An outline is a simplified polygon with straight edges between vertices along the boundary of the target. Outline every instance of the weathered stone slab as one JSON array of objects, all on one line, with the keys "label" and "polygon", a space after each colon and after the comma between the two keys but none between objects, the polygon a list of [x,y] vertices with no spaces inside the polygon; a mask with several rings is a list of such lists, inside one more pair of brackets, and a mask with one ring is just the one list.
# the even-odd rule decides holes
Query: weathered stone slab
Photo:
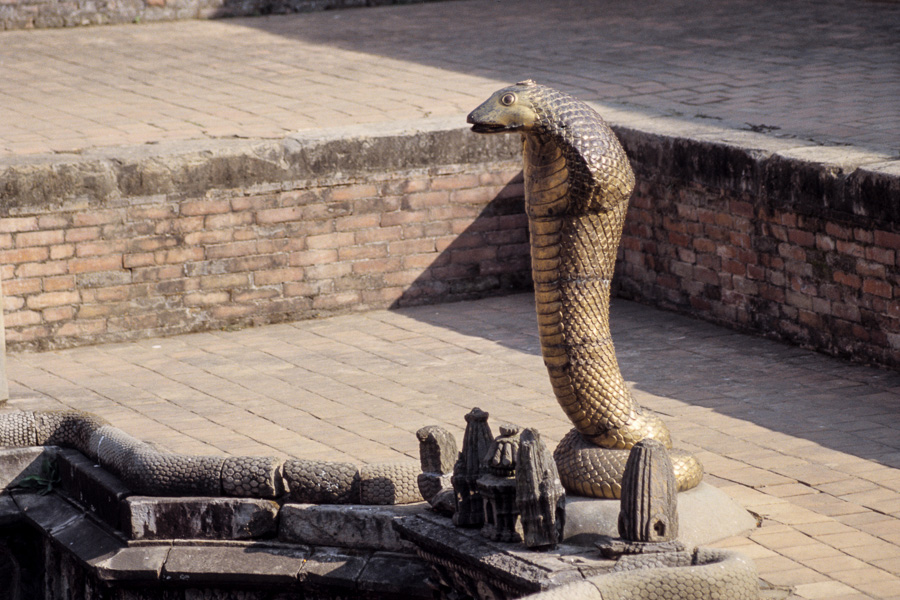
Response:
[{"label": "weathered stone slab", "polygon": [[112,527],[120,528],[121,502],[132,493],[119,479],[76,450],[61,449],[58,454],[58,470],[60,478],[60,484],[66,494],[83,507]]},{"label": "weathered stone slab", "polygon": [[83,513],[71,504],[55,494],[50,494],[43,496],[35,493],[13,492],[13,499],[19,507],[25,519],[46,533],[52,535],[74,521],[83,518]]},{"label": "weathered stone slab", "polygon": [[298,576],[305,589],[317,590],[357,590],[357,580],[368,562],[371,553],[361,551],[357,552],[332,548],[317,548],[306,562]]},{"label": "weathered stone slab", "polygon": [[287,504],[281,510],[278,536],[281,541],[321,546],[333,546],[345,548],[414,552],[413,546],[401,538],[391,524],[397,518],[428,512],[427,504],[421,503],[416,505],[382,506]]},{"label": "weathered stone slab", "polygon": [[41,475],[45,460],[51,460],[55,455],[55,447],[30,447],[26,448],[16,448],[0,450],[0,491],[13,487],[25,477],[33,475]]},{"label": "weathered stone slab", "polygon": [[160,577],[162,581],[174,581],[183,584],[293,584],[297,582],[297,575],[307,564],[309,550],[302,547],[285,547],[262,544],[249,544],[245,546],[176,546],[171,548],[163,566]]},{"label": "weathered stone slab", "polygon": [[132,539],[196,539],[247,540],[273,536],[276,532],[276,523],[279,507],[275,501],[263,499],[207,497],[163,497],[131,496],[124,501],[122,507],[122,530]]},{"label": "weathered stone slab", "polygon": [[[101,526],[81,514],[78,518],[66,523],[52,531],[55,542],[77,557],[81,561],[91,566],[95,565],[108,559],[124,547],[124,542],[111,534]],[[50,497],[44,497],[45,500]]]},{"label": "weathered stone slab", "polygon": [[100,579],[108,581],[146,582],[160,579],[163,565],[172,547],[166,546],[142,546],[122,548],[110,556],[94,564],[95,572]]},{"label": "weathered stone slab", "polygon": [[372,592],[392,598],[432,598],[433,590],[425,583],[430,574],[430,566],[424,561],[408,554],[380,553],[372,555],[359,577],[357,583],[358,589],[367,592]]}]

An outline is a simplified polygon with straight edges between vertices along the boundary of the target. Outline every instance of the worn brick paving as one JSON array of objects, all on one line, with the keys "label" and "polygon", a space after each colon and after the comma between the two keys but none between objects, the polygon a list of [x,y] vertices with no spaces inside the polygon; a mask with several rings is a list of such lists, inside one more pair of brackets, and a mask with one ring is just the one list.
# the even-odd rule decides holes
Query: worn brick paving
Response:
[{"label": "worn brick paving", "polygon": [[218,137],[278,137],[299,130],[445,115],[464,115],[497,86],[529,76],[591,100],[647,113],[706,120],[714,124],[884,151],[896,158],[900,143],[900,4],[894,1],[836,0],[758,3],[747,0],[725,0],[711,4],[674,0],[634,3],[564,0],[519,0],[515,5],[489,0],[459,1],[284,16],[0,33],[0,155],[72,151],[96,147]]},{"label": "worn brick paving", "polygon": [[[363,463],[417,458],[416,429],[438,423],[462,439],[463,414],[477,405],[498,419],[536,427],[552,445],[571,428],[553,397],[539,351],[532,295],[524,294],[471,302],[366,313],[228,332],[213,332],[8,357],[12,409],[75,408],[97,412],[125,430],[174,451],[193,453],[274,454]],[[677,445],[696,451],[706,467],[708,481],[763,517],[762,526],[747,537],[737,537],[719,543],[751,556],[768,584],[793,588],[794,599],[900,598],[900,374],[855,365],[628,302],[613,301],[613,333],[623,371],[640,403],[664,415]]]}]

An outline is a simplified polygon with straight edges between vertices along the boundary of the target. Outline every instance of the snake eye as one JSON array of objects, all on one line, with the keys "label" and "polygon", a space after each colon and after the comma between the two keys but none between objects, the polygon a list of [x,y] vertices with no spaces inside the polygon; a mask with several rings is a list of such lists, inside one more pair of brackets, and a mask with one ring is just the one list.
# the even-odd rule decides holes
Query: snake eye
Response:
[{"label": "snake eye", "polygon": [[510,106],[515,103],[517,98],[515,94],[510,92],[503,95],[500,99],[500,103],[506,106]]}]

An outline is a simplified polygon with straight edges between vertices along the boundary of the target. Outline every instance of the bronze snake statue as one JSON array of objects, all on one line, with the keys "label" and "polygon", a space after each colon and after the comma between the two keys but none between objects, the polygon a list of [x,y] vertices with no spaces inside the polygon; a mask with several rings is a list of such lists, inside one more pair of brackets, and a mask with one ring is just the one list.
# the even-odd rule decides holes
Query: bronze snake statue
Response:
[{"label": "bronze snake statue", "polygon": [[[643,438],[654,438],[671,448],[669,432],[659,417],[642,410],[632,397],[619,369],[609,329],[610,285],[628,202],[634,186],[634,175],[624,151],[610,128],[592,108],[571,96],[529,80],[499,90],[467,116],[474,133],[521,133],[523,138],[525,201],[529,224],[533,276],[542,353],[557,400],[575,427],[560,443],[554,454],[564,486],[572,493],[600,498],[619,498],[621,478],[630,448]],[[695,487],[702,478],[702,466],[691,454],[675,449],[671,454],[680,491]]]}]

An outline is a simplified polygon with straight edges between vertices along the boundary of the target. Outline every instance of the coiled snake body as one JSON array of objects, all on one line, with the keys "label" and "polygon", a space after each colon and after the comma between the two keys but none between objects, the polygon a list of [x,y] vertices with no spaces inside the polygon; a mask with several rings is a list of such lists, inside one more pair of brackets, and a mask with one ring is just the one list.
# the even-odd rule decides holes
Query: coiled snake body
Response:
[{"label": "coiled snake body", "polygon": [[348,463],[265,456],[192,455],[166,452],[133,437],[93,414],[70,410],[54,411],[18,411],[0,412],[0,447],[57,446],[76,449],[120,478],[131,491],[139,494],[159,496],[220,496],[266,498],[285,497],[294,502],[330,504],[403,504],[422,501],[417,482],[421,467],[419,461],[368,464],[361,467]]},{"label": "coiled snake body", "polygon": [[[609,329],[610,286],[627,206],[634,184],[634,175],[622,147],[604,120],[585,103],[554,89],[527,81],[497,91],[467,117],[477,133],[522,132],[526,210],[529,220],[534,285],[542,353],[557,400],[575,427],[560,443],[555,454],[563,485],[572,493],[600,498],[619,498],[621,478],[630,448],[643,438],[655,438],[671,448],[668,430],[659,418],[642,410],[632,397],[619,369]],[[692,455],[675,449],[671,453],[680,491],[696,486],[702,477],[702,467]]]}]

